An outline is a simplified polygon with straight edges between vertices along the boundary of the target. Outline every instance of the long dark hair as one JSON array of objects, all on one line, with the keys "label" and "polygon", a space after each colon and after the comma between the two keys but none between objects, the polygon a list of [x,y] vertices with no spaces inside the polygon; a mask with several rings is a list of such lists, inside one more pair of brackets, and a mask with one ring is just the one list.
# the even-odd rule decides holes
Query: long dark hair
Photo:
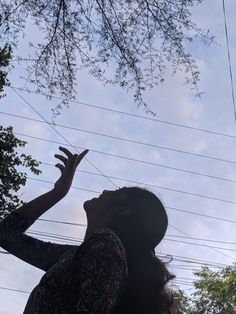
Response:
[{"label": "long dark hair", "polygon": [[121,203],[110,204],[110,206],[123,206],[131,208],[131,214],[125,217],[117,216],[112,219],[111,227],[118,235],[121,239],[126,249],[128,268],[128,277],[113,314],[170,314],[175,313],[174,308],[174,303],[170,291],[166,288],[166,284],[175,277],[168,270],[165,264],[155,254],[154,249],[164,236],[168,225],[168,218],[164,206],[155,194],[147,190],[136,187],[125,187],[127,199]]}]

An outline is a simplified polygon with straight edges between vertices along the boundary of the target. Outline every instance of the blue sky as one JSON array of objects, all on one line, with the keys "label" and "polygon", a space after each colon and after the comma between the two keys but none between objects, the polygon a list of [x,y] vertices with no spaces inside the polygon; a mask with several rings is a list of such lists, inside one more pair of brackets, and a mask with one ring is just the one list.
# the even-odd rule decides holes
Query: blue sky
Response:
[{"label": "blue sky", "polygon": [[[101,133],[156,145],[156,147],[132,143],[60,127],[55,128],[73,145],[87,148],[91,150],[81,165],[80,170],[98,173],[91,163],[106,175],[140,182],[159,196],[167,208],[170,224],[167,232],[169,236],[156,248],[157,252],[227,264],[231,264],[236,258],[236,252],[218,249],[218,253],[211,248],[170,241],[166,239],[189,240],[175,237],[188,235],[192,237],[223,241],[234,241],[236,234],[234,224],[174,210],[169,207],[230,219],[236,221],[236,187],[235,183],[162,167],[160,165],[209,175],[236,181],[236,163],[211,159],[159,148],[160,146],[231,161],[236,161],[235,139],[228,137],[129,116],[81,105],[77,103],[70,103],[69,109],[64,108],[61,115],[57,117],[56,123],[89,131]],[[188,86],[183,85],[185,75],[179,71],[173,78],[167,77],[164,85],[156,87],[145,94],[145,99],[157,114],[157,119],[236,136],[234,114],[231,93],[222,7],[222,0],[207,0],[193,10],[193,18],[203,28],[210,29],[217,43],[208,48],[196,41],[190,49],[198,64],[201,72],[200,90],[204,92],[201,100],[195,97]],[[13,125],[15,132],[27,135],[18,137],[28,141],[26,151],[42,162],[55,163],[54,156],[59,145],[26,136],[32,136],[62,143],[66,142],[47,124],[0,114],[1,124],[6,126]],[[118,88],[103,85],[84,72],[78,73],[78,92],[77,99],[82,102],[145,116],[141,108],[137,109],[131,95]],[[31,291],[44,273],[10,255],[1,255],[0,264],[0,286]],[[81,223],[87,223],[82,205],[84,201],[97,195],[82,190],[72,189],[66,198],[42,216],[42,218]],[[9,113],[42,120],[18,95],[16,95],[11,89],[7,89],[7,97],[1,100],[1,112]],[[29,294],[0,290],[0,314],[22,313]],[[105,177],[77,172],[73,186],[100,192],[104,189],[116,188]],[[30,229],[82,238],[86,228],[38,221]],[[59,100],[49,100],[42,96],[17,90],[47,121],[51,121],[51,109],[58,104]],[[236,39],[233,32],[236,8],[235,0],[226,0],[227,17],[233,75],[235,71],[235,59]],[[23,200],[27,201],[52,188],[50,184],[29,179],[26,186],[20,191]],[[55,182],[60,172],[56,168],[42,164],[40,167],[43,172],[39,179]],[[194,278],[191,270],[179,269],[185,263],[174,260],[170,264],[170,269],[180,278]],[[19,67],[9,77],[13,86],[21,87],[25,84],[19,77],[25,71]],[[235,245],[188,240],[195,243],[235,249]],[[142,163],[94,152],[96,151],[119,155],[147,162]],[[116,179],[111,179],[116,186],[131,185]],[[20,49],[27,49],[26,44],[22,42]],[[185,289],[193,288],[187,285],[180,285]],[[194,196],[189,193],[202,195],[207,197]],[[176,192],[172,190],[178,190],[188,193]],[[177,231],[174,226],[183,232]]]}]

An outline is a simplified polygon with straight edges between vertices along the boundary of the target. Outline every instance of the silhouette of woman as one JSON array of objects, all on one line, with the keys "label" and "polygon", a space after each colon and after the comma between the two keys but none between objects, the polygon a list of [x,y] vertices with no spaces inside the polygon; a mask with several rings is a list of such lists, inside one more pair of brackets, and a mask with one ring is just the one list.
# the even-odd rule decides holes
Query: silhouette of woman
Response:
[{"label": "silhouette of woman", "polygon": [[0,245],[9,252],[24,261],[46,272],[31,293],[23,314],[69,314],[73,313],[90,314],[154,314],[174,313],[174,307],[172,299],[166,287],[166,283],[174,277],[168,271],[165,265],[155,255],[154,249],[164,236],[168,223],[166,212],[161,202],[152,192],[136,187],[126,187],[113,191],[105,191],[97,198],[90,199],[84,203],[84,208],[87,218],[87,227],[84,241],[80,246],[74,245],[65,245],[42,241],[29,236],[24,233],[40,216],[64,197],[70,189],[76,169],[80,162],[89,150],[86,150],[80,154],[73,154],[65,148],[58,147],[65,155],[56,154],[55,157],[61,161],[55,166],[60,169],[61,175],[55,184],[53,189],[19,208],[10,214],[0,222]]}]

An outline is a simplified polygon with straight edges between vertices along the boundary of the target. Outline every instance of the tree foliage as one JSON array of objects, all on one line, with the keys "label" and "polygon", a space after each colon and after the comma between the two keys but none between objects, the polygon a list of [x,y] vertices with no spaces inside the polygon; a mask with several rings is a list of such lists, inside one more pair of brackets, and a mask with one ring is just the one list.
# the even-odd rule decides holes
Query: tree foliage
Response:
[{"label": "tree foliage", "polygon": [[[79,69],[87,68],[92,75],[103,82],[118,85],[134,92],[135,101],[140,105],[144,105],[147,111],[149,110],[142,97],[144,90],[164,81],[166,72],[166,61],[170,63],[174,73],[179,69],[186,71],[186,79],[196,90],[199,79],[199,72],[196,64],[190,53],[186,49],[186,44],[192,41],[195,36],[199,36],[204,43],[209,43],[213,40],[208,31],[201,30],[191,19],[191,7],[198,4],[203,0],[106,0],[50,0],[40,0],[36,1],[24,0],[17,0],[13,1],[3,0],[0,3],[1,7],[0,26],[0,39],[9,41],[16,46],[28,20],[35,24],[44,36],[44,41],[30,44],[34,48],[31,56],[19,56],[19,60],[27,61],[27,68],[29,73],[28,80],[37,84],[38,90],[46,90],[52,93],[59,91],[63,97],[68,98],[73,97],[77,74]],[[114,68],[113,76],[109,77],[107,72]]]},{"label": "tree foliage", "polygon": [[[21,186],[25,186],[27,176],[25,172],[21,172],[19,167],[27,169],[36,175],[40,174],[42,172],[37,168],[40,163],[34,159],[33,159],[31,155],[27,155],[23,153],[19,154],[17,151],[26,145],[26,142],[18,139],[14,134],[11,126],[5,128],[0,125],[0,220],[4,218],[8,214],[17,207],[23,204],[23,202],[19,197],[17,193]],[[2,48],[0,48],[0,98],[4,97],[4,87],[10,84],[7,78],[7,71],[12,55],[11,46],[7,44]]]},{"label": "tree foliage", "polygon": [[13,133],[13,128],[11,127],[4,128],[3,126],[0,126],[0,220],[19,206],[23,204],[23,201],[19,197],[17,193],[20,188],[26,184],[27,174],[19,170],[19,167],[28,168],[33,174],[38,175],[42,172],[37,168],[40,164],[37,160],[33,159],[31,155],[27,155],[23,153],[19,154],[17,151],[20,147],[24,147],[27,142],[17,139]]},{"label": "tree foliage", "polygon": [[173,293],[172,293],[175,306],[175,314],[190,314],[191,312],[191,308],[190,301],[189,297],[185,294],[183,290],[179,289],[178,290],[174,290]]},{"label": "tree foliage", "polygon": [[207,267],[203,267],[200,271],[196,272],[197,279],[193,283],[194,287],[194,291],[191,295],[187,295],[181,290],[174,291],[173,295],[177,306],[178,314],[236,314],[236,264],[226,267],[220,270],[214,271]]},{"label": "tree foliage", "polygon": [[218,271],[213,271],[206,267],[202,268],[201,271],[196,273],[198,280],[194,283],[196,290],[193,295],[194,311],[193,313],[200,314],[235,314],[236,312],[236,265],[224,268]]},{"label": "tree foliage", "polygon": [[10,60],[12,57],[12,50],[10,45],[6,44],[3,48],[0,48],[0,99],[4,97],[5,95],[4,93],[3,95],[4,87],[8,85],[9,85],[9,82],[7,78],[8,71],[7,73],[6,68],[8,68],[10,61]]}]

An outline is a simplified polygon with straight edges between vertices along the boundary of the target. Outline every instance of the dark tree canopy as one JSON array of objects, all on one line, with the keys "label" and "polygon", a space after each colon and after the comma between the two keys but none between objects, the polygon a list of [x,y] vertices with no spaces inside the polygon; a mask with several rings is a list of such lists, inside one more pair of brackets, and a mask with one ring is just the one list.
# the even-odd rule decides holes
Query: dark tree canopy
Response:
[{"label": "dark tree canopy", "polygon": [[[11,126],[7,127],[0,125],[0,220],[4,218],[8,214],[19,206],[23,204],[23,202],[17,193],[21,187],[26,184],[27,176],[26,172],[22,172],[22,168],[27,169],[32,173],[38,175],[42,172],[37,167],[41,164],[37,160],[33,159],[31,155],[27,155],[23,153],[19,154],[19,148],[24,147],[27,142],[21,140],[16,137],[13,132],[13,128]],[[11,46],[7,44],[2,48],[0,48],[0,98],[5,97],[4,90],[5,86],[10,85],[7,76],[9,68],[8,68],[12,55]]]},{"label": "dark tree canopy", "polygon": [[217,271],[213,271],[207,267],[202,268],[201,271],[196,273],[198,280],[194,283],[195,289],[193,296],[194,309],[193,314],[231,314],[236,313],[236,264],[232,265],[234,266],[229,266]]},{"label": "dark tree canopy", "polygon": [[11,46],[10,46],[6,44],[2,49],[0,46],[0,99],[6,95],[4,93],[3,95],[4,87],[10,84],[7,78],[8,71],[7,71],[12,55],[12,51]]},{"label": "dark tree canopy", "polygon": [[37,160],[33,159],[31,155],[27,155],[23,153],[18,152],[20,147],[24,147],[26,144],[26,142],[18,139],[13,132],[13,128],[11,127],[4,128],[3,126],[0,126],[0,220],[17,208],[19,206],[23,204],[23,202],[17,193],[20,188],[26,184],[27,174],[19,169],[19,167],[28,168],[30,172],[38,176],[41,172],[38,168],[39,164],[40,164]]},{"label": "dark tree canopy", "polygon": [[[4,0],[0,2],[1,9],[0,22],[0,40],[16,45],[23,32],[27,21],[35,24],[44,36],[44,40],[32,45],[34,53],[30,55],[19,56],[19,60],[25,60],[29,72],[28,81],[37,83],[37,88],[51,93],[58,92],[65,98],[71,98],[74,94],[74,89],[76,82],[76,77],[79,69],[87,68],[92,75],[106,84],[109,83],[133,90],[136,103],[147,107],[143,100],[142,95],[144,90],[164,81],[166,70],[166,64],[170,63],[174,74],[179,69],[186,71],[186,80],[192,87],[197,89],[197,84],[199,80],[199,72],[196,64],[192,57],[186,50],[186,44],[192,41],[197,34],[206,43],[210,43],[212,39],[207,32],[203,32],[191,19],[191,7],[202,2],[204,0],[106,0],[49,0],[17,0],[13,1]],[[113,77],[107,77],[108,69],[114,69]]]},{"label": "dark tree canopy", "polygon": [[173,294],[177,307],[176,306],[177,314],[236,314],[236,264],[234,263],[233,265],[222,268],[217,270],[213,270],[208,267],[202,267],[201,270],[195,273],[196,279],[193,283],[194,289],[190,289],[191,293],[186,294],[181,290],[175,290]]}]

